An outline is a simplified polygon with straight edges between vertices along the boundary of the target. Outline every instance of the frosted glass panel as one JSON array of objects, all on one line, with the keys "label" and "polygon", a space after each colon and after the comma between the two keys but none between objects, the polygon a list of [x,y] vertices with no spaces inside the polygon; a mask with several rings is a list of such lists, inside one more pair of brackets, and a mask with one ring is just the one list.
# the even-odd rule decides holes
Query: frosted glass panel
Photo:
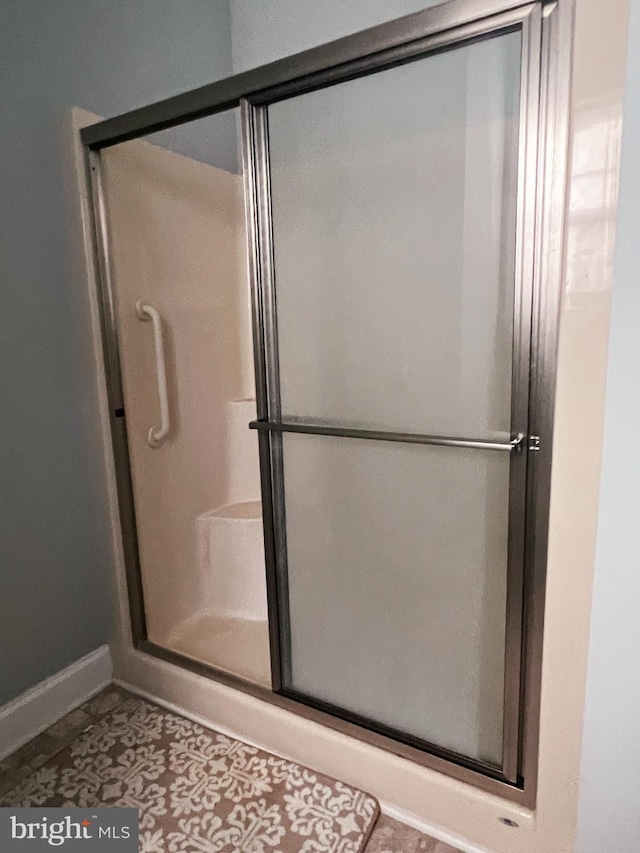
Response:
[{"label": "frosted glass panel", "polygon": [[282,406],[283,418],[432,434],[505,438],[510,428],[516,186],[521,34],[510,33],[368,76],[279,102],[269,107],[270,160]]},{"label": "frosted glass panel", "polygon": [[508,454],[492,451],[400,444],[348,438],[287,434],[283,436],[293,689],[460,753],[498,765],[501,759],[503,697],[509,470]]}]

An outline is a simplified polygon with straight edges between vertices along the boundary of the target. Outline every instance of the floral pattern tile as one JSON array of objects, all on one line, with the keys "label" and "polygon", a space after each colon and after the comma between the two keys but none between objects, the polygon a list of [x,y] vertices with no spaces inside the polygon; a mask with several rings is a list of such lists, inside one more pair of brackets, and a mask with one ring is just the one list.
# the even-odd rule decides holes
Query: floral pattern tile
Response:
[{"label": "floral pattern tile", "polygon": [[[277,802],[269,805],[270,767],[260,758],[275,758],[259,751],[246,758],[247,745],[232,740],[227,759],[237,752],[237,757],[228,768],[209,740],[193,741],[195,727],[210,738],[212,733],[176,716],[164,726],[174,738],[170,748],[171,766],[184,775],[200,777],[200,785],[174,779],[169,792],[169,806],[180,813],[174,829],[167,833],[163,825],[167,819],[167,795],[153,778],[153,749],[144,756],[138,751],[138,763],[132,768],[128,757],[122,754],[115,768],[105,768],[103,756],[121,744],[127,750],[139,745],[159,743],[163,737],[162,711],[137,699],[116,685],[111,685],[0,763],[0,801],[13,805],[18,794],[37,805],[39,799],[54,796],[58,785],[63,785],[65,802],[84,797],[87,805],[113,804],[94,797],[101,774],[108,776],[106,795],[145,811],[145,828],[141,830],[140,853],[177,853],[181,851],[258,850],[262,853],[285,853],[298,849],[307,853],[329,850],[341,853],[353,850],[346,831],[347,846],[342,831],[360,827],[357,815],[348,808],[334,819],[341,832],[325,828],[319,813],[315,822],[326,846],[318,847],[312,836],[304,837],[308,847],[283,846],[279,842],[283,827]],[[385,816],[379,816],[363,853],[459,853],[449,846]],[[61,773],[60,768],[45,767],[66,747],[68,758],[83,759],[78,766]],[[324,789],[295,797],[296,805],[288,804],[294,816],[306,806],[313,811],[314,797]],[[233,805],[227,823],[215,812],[220,792],[226,791]],[[257,807],[248,813],[242,797],[257,799]],[[222,779],[206,779],[216,766],[223,770]],[[97,733],[89,739],[78,736],[100,723]],[[309,828],[315,821],[296,821],[297,829]],[[340,784],[326,779],[325,789]],[[299,770],[323,780],[304,767]]]},{"label": "floral pattern tile", "polygon": [[130,806],[140,808],[140,850],[144,853],[299,853],[361,853],[378,816],[378,803],[365,793],[296,764],[217,733],[132,696],[117,703],[115,710],[82,733],[44,765],[34,769],[0,799],[0,806]]}]

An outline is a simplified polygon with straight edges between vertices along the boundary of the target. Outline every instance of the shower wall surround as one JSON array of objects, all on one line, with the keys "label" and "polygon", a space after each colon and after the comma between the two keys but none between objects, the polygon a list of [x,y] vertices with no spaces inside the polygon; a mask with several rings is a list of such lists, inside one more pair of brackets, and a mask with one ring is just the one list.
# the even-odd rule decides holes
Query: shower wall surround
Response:
[{"label": "shower wall surround", "polygon": [[[257,439],[245,426],[256,414],[242,178],[224,147],[207,150],[203,140],[235,135],[236,115],[226,113],[166,131],[106,149],[102,156],[102,176],[109,231],[111,283],[118,339],[132,483],[146,636],[150,642],[269,686],[269,654]],[[148,441],[159,410],[159,384],[167,377],[168,434],[160,441]],[[139,304],[158,312],[159,331],[140,318]],[[160,353],[153,347],[158,333]]]},{"label": "shower wall surround", "polygon": [[[561,279],[570,58],[573,3],[454,2],[334,46],[86,129],[99,222],[103,222],[109,152],[140,142],[126,141],[217,108],[241,104],[257,401],[253,427],[259,438],[272,687],[216,653],[213,624],[190,621],[189,557],[181,562],[171,604],[160,593],[157,610],[195,627],[190,648],[172,631],[162,635],[147,593],[164,552],[147,563],[138,529],[140,569],[128,567],[135,641],[116,647],[116,667],[124,680],[260,742],[357,783],[434,824],[499,852],[538,853],[571,843],[576,803],[566,785],[573,771],[580,705],[580,673],[566,680],[567,649],[558,644],[559,585],[575,583],[575,572],[563,568],[560,511],[549,498],[558,295]],[[242,618],[264,616],[264,599],[243,600],[232,579],[257,589],[260,557],[241,535],[224,548],[211,547],[212,532],[230,503],[213,492],[206,507],[187,509],[197,554],[215,551],[228,556],[209,563],[196,597],[215,619],[224,600]],[[129,413],[126,366],[122,371],[128,444],[113,408],[116,455],[128,447],[133,481],[129,510],[140,526],[133,446],[162,413],[160,372],[150,326],[128,312],[132,331],[146,333],[146,386],[153,389],[140,424]],[[572,342],[561,339],[553,489],[562,489],[569,459],[562,437],[569,421],[563,391],[582,341],[579,330]],[[580,85],[587,30],[598,27],[597,9],[579,0],[573,85]],[[215,417],[241,447],[252,413],[225,402]],[[552,576],[543,670],[540,666],[548,521]],[[103,257],[114,238],[101,232],[102,285],[118,293],[113,257]],[[570,623],[576,656],[584,639],[584,612],[578,607]],[[584,490],[582,522],[589,524],[595,468]],[[225,454],[211,421],[206,433],[211,457]],[[247,522],[257,503],[247,491],[240,513]],[[425,110],[432,124],[423,126],[421,107],[441,95],[441,107]],[[355,112],[340,100],[347,88],[357,93]],[[385,79],[405,79],[386,101]],[[166,486],[153,492],[170,506],[174,491]],[[556,688],[543,696],[539,726],[540,678]],[[587,401],[595,413],[601,401],[594,388]],[[171,375],[173,333],[164,352]],[[108,353],[127,358],[110,336]],[[582,537],[582,564],[589,562],[588,538]],[[169,400],[181,433],[183,411]],[[570,718],[553,713],[561,696]],[[189,471],[186,457],[171,479]],[[239,644],[256,663],[248,638]],[[452,65],[438,84],[438,66]],[[172,451],[168,442],[147,455]]]}]

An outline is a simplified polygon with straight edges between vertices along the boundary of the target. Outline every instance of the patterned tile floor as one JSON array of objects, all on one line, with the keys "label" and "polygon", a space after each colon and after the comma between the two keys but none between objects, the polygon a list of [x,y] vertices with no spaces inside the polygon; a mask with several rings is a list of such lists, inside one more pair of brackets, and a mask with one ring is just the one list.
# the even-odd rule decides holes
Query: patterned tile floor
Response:
[{"label": "patterned tile floor", "polygon": [[[10,791],[28,786],[30,778],[37,776],[38,772],[71,746],[81,735],[89,739],[94,735],[91,731],[95,726],[95,735],[110,722],[104,719],[110,714],[110,720],[117,717],[119,712],[138,707],[141,703],[126,692],[115,686],[110,686],[79,708],[73,711],[20,749],[0,762],[0,800]],[[378,819],[363,853],[460,853],[453,848],[426,836],[382,814]]]}]

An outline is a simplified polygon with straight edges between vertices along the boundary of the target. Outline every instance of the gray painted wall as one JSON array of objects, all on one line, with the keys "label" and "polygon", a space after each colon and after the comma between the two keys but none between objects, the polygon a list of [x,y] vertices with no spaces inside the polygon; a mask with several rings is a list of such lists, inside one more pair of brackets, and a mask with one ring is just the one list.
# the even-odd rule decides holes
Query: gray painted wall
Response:
[{"label": "gray painted wall", "polygon": [[241,151],[239,147],[241,137],[239,123],[239,111],[229,110],[222,113],[181,124],[147,136],[146,139],[156,145],[183,155],[191,159],[206,163],[239,175],[241,167]]},{"label": "gray painted wall", "polygon": [[108,615],[107,580],[111,559],[105,489],[102,476],[95,385],[85,281],[78,273],[71,228],[75,189],[69,169],[69,107],[76,104],[106,117],[205,83],[231,73],[229,0],[54,0],[2,0],[0,34],[0,365],[0,473],[0,705],[106,641]]},{"label": "gray painted wall", "polygon": [[586,698],[577,847],[578,853],[600,853],[605,850],[620,853],[637,853],[640,843],[640,542],[638,535],[640,516],[640,458],[632,440],[640,419],[640,393],[637,368],[640,362],[640,244],[638,232],[638,205],[640,197],[640,1],[632,0],[625,100],[621,174],[607,395],[601,495]]},{"label": "gray painted wall", "polygon": [[437,4],[443,0],[321,0],[232,0],[232,33],[234,74],[248,69],[402,16]]}]

